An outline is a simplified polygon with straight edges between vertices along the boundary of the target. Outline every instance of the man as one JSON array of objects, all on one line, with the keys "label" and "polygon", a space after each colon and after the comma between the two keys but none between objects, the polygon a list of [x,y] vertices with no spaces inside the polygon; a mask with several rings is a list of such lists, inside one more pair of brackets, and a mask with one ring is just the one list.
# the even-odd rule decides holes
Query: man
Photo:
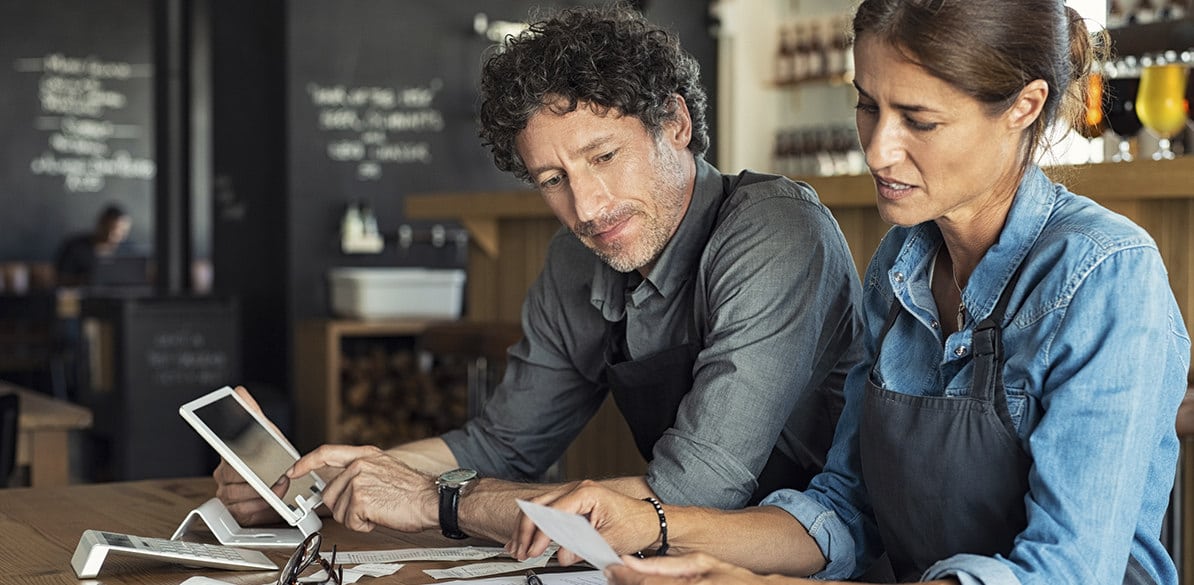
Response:
[{"label": "man", "polygon": [[[537,23],[488,60],[482,78],[481,135],[499,167],[534,184],[565,227],[552,239],[543,271],[523,302],[523,340],[510,349],[506,375],[482,414],[461,429],[382,452],[376,447],[323,446],[300,459],[290,476],[322,468],[335,474],[323,496],[335,518],[353,529],[368,530],[379,524],[407,531],[439,527],[450,536],[477,535],[505,542],[519,524],[515,497],[548,502],[573,487],[518,483],[535,477],[557,459],[611,391],[649,465],[646,476],[605,479],[602,483],[636,498],[656,497],[668,503],[738,508],[781,486],[802,486],[821,468],[841,403],[841,384],[860,353],[854,342],[860,289],[848,248],[832,217],[806,185],[758,174],[723,175],[701,159],[707,145],[704,93],[695,60],[680,48],[677,38],[626,8],[575,9]],[[225,464],[216,471],[221,496],[240,520],[256,521],[268,510]]]}]

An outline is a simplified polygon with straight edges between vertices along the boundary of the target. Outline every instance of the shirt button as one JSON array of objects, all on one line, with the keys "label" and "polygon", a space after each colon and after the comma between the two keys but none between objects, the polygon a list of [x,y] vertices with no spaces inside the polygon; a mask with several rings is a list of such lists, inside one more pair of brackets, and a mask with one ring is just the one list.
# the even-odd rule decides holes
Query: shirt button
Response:
[{"label": "shirt button", "polygon": [[896,272],[894,275],[894,279],[896,283],[902,283],[905,281],[905,277],[903,273],[901,272]]},{"label": "shirt button", "polygon": [[959,357],[965,356],[967,352],[967,347],[963,345],[964,346],[958,346],[954,351],[955,355]]},{"label": "shirt button", "polygon": [[931,320],[930,325],[932,329],[936,329],[939,328],[939,323],[938,321],[934,319],[935,320]]}]

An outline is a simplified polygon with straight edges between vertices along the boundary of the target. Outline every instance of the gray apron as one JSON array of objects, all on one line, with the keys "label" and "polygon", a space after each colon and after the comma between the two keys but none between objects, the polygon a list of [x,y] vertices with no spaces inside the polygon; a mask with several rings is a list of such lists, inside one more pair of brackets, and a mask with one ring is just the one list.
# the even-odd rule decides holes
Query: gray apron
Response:
[{"label": "gray apron", "polygon": [[[616,403],[631,431],[640,454],[649,462],[653,459],[653,448],[665,431],[673,426],[681,401],[693,385],[693,367],[701,347],[699,333],[694,322],[689,320],[689,342],[663,350],[636,360],[630,360],[626,345],[626,324],[624,318],[616,322],[607,322],[605,338],[605,380]],[[804,489],[819,469],[808,469],[774,447],[757,481],[757,487],[747,504],[753,505],[772,492],[781,488]],[[739,175],[723,177],[723,199],[744,185],[775,179],[768,176],[744,173]]]},{"label": "gray apron", "polygon": [[[1011,291],[1019,277],[1019,269],[1007,286],[991,315],[976,326],[972,342],[974,373],[969,396],[914,396],[883,389],[874,384],[874,365],[868,380],[860,427],[861,466],[883,545],[899,581],[916,581],[933,563],[961,553],[989,556],[1010,554],[1016,536],[1027,526],[1024,498],[1028,490],[1027,476],[1033,459],[1022,447],[1009,413],[1002,376],[1003,354],[1001,329]],[[1136,559],[1130,556],[1123,583],[1139,584],[1154,583]],[[883,340],[902,311],[898,302],[894,300],[876,345],[881,352]]]}]

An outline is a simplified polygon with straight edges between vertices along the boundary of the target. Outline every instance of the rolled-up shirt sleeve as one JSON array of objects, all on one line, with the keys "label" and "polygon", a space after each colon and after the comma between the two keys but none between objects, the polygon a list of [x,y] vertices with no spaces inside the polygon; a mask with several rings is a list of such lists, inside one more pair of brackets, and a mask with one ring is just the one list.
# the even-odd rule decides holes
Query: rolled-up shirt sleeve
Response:
[{"label": "rolled-up shirt sleeve", "polygon": [[509,350],[505,374],[481,412],[459,429],[445,433],[442,437],[460,465],[474,469],[484,476],[520,481],[535,480],[558,459],[600,407],[608,390],[594,378],[603,357],[601,342],[604,325],[599,313],[585,308],[589,295],[576,276],[577,267],[591,264],[577,260],[577,254],[590,254],[562,233],[553,239],[544,269],[529,291],[522,308],[523,339]]}]

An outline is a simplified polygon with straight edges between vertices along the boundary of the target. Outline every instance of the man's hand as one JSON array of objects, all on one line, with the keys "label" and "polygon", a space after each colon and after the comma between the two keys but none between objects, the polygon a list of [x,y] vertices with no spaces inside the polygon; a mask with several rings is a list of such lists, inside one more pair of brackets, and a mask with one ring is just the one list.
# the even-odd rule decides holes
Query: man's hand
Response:
[{"label": "man's hand", "polygon": [[[244,480],[242,476],[225,461],[221,462],[212,474],[217,486],[216,495],[239,524],[246,526],[280,522],[282,517],[259,495],[255,489]],[[238,385],[235,390],[252,410],[262,414],[261,408],[245,388]],[[289,478],[285,476],[279,478],[271,488],[280,497],[284,496],[289,486]],[[271,421],[270,425],[276,433],[277,429]]]},{"label": "man's hand", "polygon": [[[564,493],[557,489],[535,499],[536,503],[544,504],[563,511],[584,515],[608,543],[619,553],[630,553],[648,548],[658,539],[660,531],[658,517],[652,504],[623,494],[586,479],[578,484],[567,484],[562,488],[574,488]],[[523,516],[508,548],[517,559],[524,559],[541,554],[551,542],[551,538],[538,530],[530,519]],[[561,548],[556,557],[562,565],[569,565],[583,560],[571,552]]]},{"label": "man's hand", "polygon": [[406,532],[416,532],[438,526],[438,502],[434,479],[411,468],[392,455],[374,446],[324,445],[299,459],[287,473],[290,479],[324,467],[341,468],[341,473],[327,484],[323,492],[323,501],[332,512],[334,518],[352,530],[369,531],[379,525]]},{"label": "man's hand", "polygon": [[[242,476],[225,461],[222,461],[212,474],[217,484],[216,494],[237,522],[243,526],[248,526],[281,522],[281,517],[257,492],[254,488],[245,481]],[[289,478],[283,475],[270,489],[280,497],[284,496],[289,486]]]},{"label": "man's hand", "polygon": [[[696,553],[690,555],[655,557],[641,560],[628,555],[623,557],[624,565],[612,565],[605,570],[610,585],[761,585],[777,577],[765,577],[722,561],[703,553]],[[808,582],[802,579],[791,579],[783,578],[783,580],[794,584]]]}]

